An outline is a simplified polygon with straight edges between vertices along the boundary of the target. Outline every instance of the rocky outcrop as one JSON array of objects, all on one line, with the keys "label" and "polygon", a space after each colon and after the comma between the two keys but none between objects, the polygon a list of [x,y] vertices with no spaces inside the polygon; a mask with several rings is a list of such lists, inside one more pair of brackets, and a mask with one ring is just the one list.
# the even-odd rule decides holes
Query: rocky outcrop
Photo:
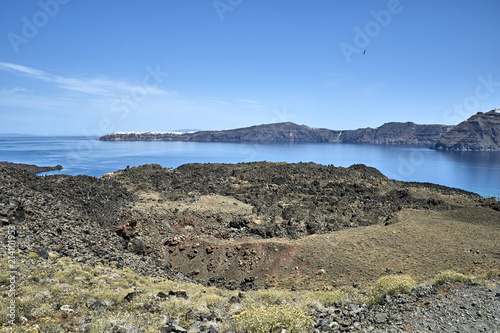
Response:
[{"label": "rocky outcrop", "polygon": [[[0,166],[0,227],[3,231],[0,240],[6,245],[7,226],[16,227],[16,251],[26,254],[34,252],[43,257],[42,253],[54,253],[61,257],[68,257],[78,263],[93,264],[100,262],[118,267],[127,267],[146,274],[183,278],[168,270],[155,256],[144,257],[146,250],[140,248],[136,234],[133,232],[134,220],[127,208],[128,204],[134,200],[134,195],[114,180],[100,179],[87,176],[78,176],[56,175],[40,177],[29,171]],[[0,255],[5,254],[1,248]],[[120,229],[120,225],[126,228]]]},{"label": "rocky outcrop", "polygon": [[[423,286],[413,289],[411,294],[405,294],[394,296],[386,295],[379,304],[369,307],[365,305],[348,304],[334,304],[330,307],[318,310],[313,316],[315,332],[339,332],[346,331],[377,332],[475,332],[486,331],[497,332],[500,320],[495,311],[500,305],[500,290],[498,286],[499,279],[491,280],[491,285],[475,285],[470,283]],[[450,318],[444,321],[443,318]]]},{"label": "rocky outcrop", "polygon": [[387,123],[377,128],[365,128],[354,130],[341,131],[322,128],[314,128],[289,122],[281,123],[267,124],[229,130],[185,132],[118,132],[105,135],[98,139],[102,141],[187,141],[210,142],[235,142],[258,143],[355,143],[388,144],[428,146],[449,130],[452,126],[438,125],[418,125],[410,122],[404,123]]},{"label": "rocky outcrop", "polygon": [[62,170],[64,168],[60,165],[52,166],[40,166],[29,164],[18,163],[6,162],[0,162],[0,166],[9,167],[23,170],[35,173],[39,173],[58,170]]},{"label": "rocky outcrop", "polygon": [[454,127],[454,128],[444,135],[431,146],[432,149],[462,151],[500,151],[500,114],[495,109],[485,113],[480,112]]}]

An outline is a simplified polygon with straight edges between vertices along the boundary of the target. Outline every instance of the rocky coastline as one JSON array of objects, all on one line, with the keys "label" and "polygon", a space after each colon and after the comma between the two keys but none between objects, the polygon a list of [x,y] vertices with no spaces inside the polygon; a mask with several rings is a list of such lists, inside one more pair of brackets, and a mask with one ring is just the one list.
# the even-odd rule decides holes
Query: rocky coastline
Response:
[{"label": "rocky coastline", "polygon": [[303,125],[299,125],[289,122],[284,123],[268,124],[228,130],[185,132],[117,132],[102,136],[97,140],[104,141],[179,141],[212,142],[264,143],[347,143],[393,145],[403,145],[427,147],[452,128],[452,126],[440,125],[419,125],[411,122],[403,123],[387,123],[377,128],[363,128],[355,130],[333,130],[322,128],[313,128]]},{"label": "rocky coastline", "polygon": [[500,151],[500,114],[497,109],[486,112],[479,112],[468,119],[455,126],[443,125],[421,125],[410,122],[403,123],[395,122],[386,123],[376,128],[362,128],[354,130],[332,130],[324,128],[314,128],[289,122],[260,125],[228,130],[181,132],[120,132],[110,133],[102,136],[97,140],[104,141],[183,141],[206,142],[261,143],[343,143],[410,146],[417,147],[425,147],[440,150],[467,151]]}]

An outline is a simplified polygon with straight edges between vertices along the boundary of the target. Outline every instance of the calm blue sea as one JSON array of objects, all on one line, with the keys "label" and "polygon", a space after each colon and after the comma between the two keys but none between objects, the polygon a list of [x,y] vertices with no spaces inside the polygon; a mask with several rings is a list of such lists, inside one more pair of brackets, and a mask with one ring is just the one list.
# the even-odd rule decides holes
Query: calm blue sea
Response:
[{"label": "calm blue sea", "polygon": [[42,165],[63,165],[64,170],[46,173],[51,174],[60,173],[74,175],[82,174],[99,177],[104,174],[130,166],[136,166],[149,163],[156,163],[166,167],[175,167],[187,163],[232,163],[256,161],[313,162],[345,167],[359,163],[374,167],[390,178],[407,181],[429,182],[458,188],[474,192],[486,197],[500,196],[500,152],[450,152],[434,151],[429,149],[387,146],[343,144],[254,144],[175,142],[99,142],[96,138],[80,137],[0,137],[0,161],[6,161]]}]

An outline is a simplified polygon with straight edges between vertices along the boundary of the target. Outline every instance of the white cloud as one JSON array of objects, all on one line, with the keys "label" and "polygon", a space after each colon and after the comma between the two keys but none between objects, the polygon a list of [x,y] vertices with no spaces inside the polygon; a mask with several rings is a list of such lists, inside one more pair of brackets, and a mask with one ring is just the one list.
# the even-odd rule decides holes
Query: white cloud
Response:
[{"label": "white cloud", "polygon": [[171,96],[176,94],[175,92],[164,90],[153,85],[146,86],[138,84],[132,84],[122,81],[109,79],[108,77],[101,75],[89,78],[56,75],[47,72],[21,65],[9,63],[0,62],[0,70],[11,72],[25,76],[32,79],[52,83],[62,89],[95,95],[112,97],[120,96],[124,94],[130,94],[131,92],[138,91],[147,95],[164,96]]},{"label": "white cloud", "polygon": [[[201,128],[206,129],[236,127],[255,123],[264,118],[266,123],[272,118],[281,121],[283,116],[272,110],[272,105],[267,105],[257,100],[245,98],[224,98],[224,96],[214,96],[191,98],[163,89],[151,80],[146,87],[141,85],[142,81],[134,83],[113,79],[103,75],[84,76],[80,75],[68,75],[0,61],[0,74],[4,74],[0,82],[0,132],[4,130],[1,125],[6,126],[6,120],[19,127],[21,132],[38,133],[38,127],[31,121],[26,121],[30,116],[37,115],[59,120],[49,129],[59,134],[84,133],[104,134],[109,130],[100,128],[101,122],[110,123],[114,130],[169,130],[177,128]],[[8,80],[4,78],[6,73],[24,78],[22,82],[8,86]]]},{"label": "white cloud", "polygon": [[261,102],[255,100],[247,99],[238,99],[240,100],[236,100],[245,107],[248,108],[261,108],[263,107]]},{"label": "white cloud", "polygon": [[35,69],[20,65],[10,63],[0,62],[0,68],[1,70],[5,70],[16,71],[29,76],[36,77],[41,79],[45,77],[47,75],[42,71],[40,71]]},{"label": "white cloud", "polygon": [[4,95],[13,94],[24,92],[28,92],[29,90],[25,88],[18,87],[14,87],[14,88],[5,89],[0,89],[0,95]]},{"label": "white cloud", "polygon": [[256,104],[260,104],[260,102],[255,100],[243,99],[239,99],[238,101],[243,103]]}]

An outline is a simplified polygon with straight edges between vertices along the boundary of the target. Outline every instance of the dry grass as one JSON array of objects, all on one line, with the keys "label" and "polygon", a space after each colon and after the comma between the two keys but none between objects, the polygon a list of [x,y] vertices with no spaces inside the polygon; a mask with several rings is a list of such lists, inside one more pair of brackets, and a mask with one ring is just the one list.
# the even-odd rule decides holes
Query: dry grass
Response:
[{"label": "dry grass", "polygon": [[[307,291],[293,292],[288,290],[274,289],[251,291],[246,292],[239,303],[230,302],[231,297],[240,295],[238,291],[231,291],[182,282],[143,276],[135,273],[129,269],[119,269],[97,265],[95,267],[73,264],[66,258],[55,260],[32,259],[20,257],[18,275],[23,277],[16,287],[19,291],[19,295],[16,299],[16,327],[8,325],[9,319],[6,310],[9,298],[4,296],[0,301],[0,332],[53,331],[57,326],[69,321],[79,325],[84,323],[86,318],[92,318],[90,332],[101,332],[112,329],[116,326],[139,328],[148,332],[157,332],[167,319],[172,318],[183,327],[189,327],[194,321],[189,314],[193,312],[210,314],[214,313],[220,318],[226,318],[219,328],[226,329],[237,326],[240,331],[256,331],[251,328],[243,329],[248,321],[234,322],[230,318],[245,313],[251,317],[254,309],[274,309],[280,319],[272,325],[284,325],[292,332],[301,332],[300,327],[308,327],[308,322],[303,320],[305,315],[318,306],[327,306],[331,303],[359,299],[359,292],[351,288],[343,288],[331,291]],[[184,290],[188,296],[187,299],[175,296],[164,299],[157,296],[159,292],[164,292]],[[132,292],[137,293],[131,302],[124,300],[125,296]],[[94,308],[90,305],[96,301],[102,302],[100,307]],[[276,303],[287,304],[282,307],[276,307]],[[2,260],[2,266],[6,264],[6,260]],[[297,318],[296,313],[304,314]]]},{"label": "dry grass", "polygon": [[[17,289],[20,293],[16,299],[16,326],[8,326],[7,308],[9,297],[1,297],[0,303],[0,332],[53,332],[63,323],[73,322],[77,326],[83,324],[87,318],[92,318],[90,332],[100,332],[121,328],[136,328],[146,332],[157,332],[169,317],[187,329],[195,322],[190,313],[207,314],[214,313],[225,320],[220,324],[220,330],[232,329],[241,332],[281,332],[282,327],[291,332],[307,332],[311,321],[307,318],[314,310],[328,307],[335,303],[375,304],[385,295],[396,295],[402,293],[409,293],[416,284],[412,277],[403,275],[382,277],[363,293],[351,287],[320,291],[304,290],[293,292],[289,290],[272,288],[245,292],[239,303],[230,302],[231,297],[238,296],[239,292],[139,275],[129,269],[119,269],[98,265],[94,267],[74,264],[66,258],[48,260],[19,257]],[[435,285],[447,282],[471,281],[478,283],[481,279],[499,276],[499,270],[491,270],[480,276],[471,276],[449,271],[445,271],[422,283]],[[157,296],[159,292],[166,292],[184,290],[189,297],[171,297],[164,299]],[[137,294],[131,302],[124,300],[125,296],[133,291]],[[101,307],[94,308],[88,304],[101,300]],[[2,267],[6,266],[8,260],[2,259]],[[5,281],[4,273],[1,277]],[[260,317],[260,321],[253,320]]]},{"label": "dry grass", "polygon": [[[449,218],[450,212],[444,212],[413,210],[404,210],[397,216],[400,222],[386,226],[378,225],[349,229],[323,235],[312,235],[296,242],[300,249],[300,255],[310,267],[299,267],[303,276],[303,284],[309,286],[314,282],[316,287],[329,286],[331,281],[336,281],[339,286],[355,282],[362,288],[368,288],[375,281],[384,275],[397,274],[408,274],[418,281],[428,280],[443,271],[452,269],[469,275],[480,275],[492,269],[498,269],[500,262],[498,247],[498,239],[500,239],[500,228],[491,224],[465,222]],[[319,277],[314,274],[324,268],[325,274]],[[294,285],[299,281],[292,281]]]},{"label": "dry grass", "polygon": [[302,310],[298,307],[294,307],[288,304],[284,305],[274,305],[250,309],[232,317],[233,328],[234,328],[236,332],[247,333],[278,333],[284,330],[291,333],[302,333],[309,332],[312,327],[311,318]]}]

